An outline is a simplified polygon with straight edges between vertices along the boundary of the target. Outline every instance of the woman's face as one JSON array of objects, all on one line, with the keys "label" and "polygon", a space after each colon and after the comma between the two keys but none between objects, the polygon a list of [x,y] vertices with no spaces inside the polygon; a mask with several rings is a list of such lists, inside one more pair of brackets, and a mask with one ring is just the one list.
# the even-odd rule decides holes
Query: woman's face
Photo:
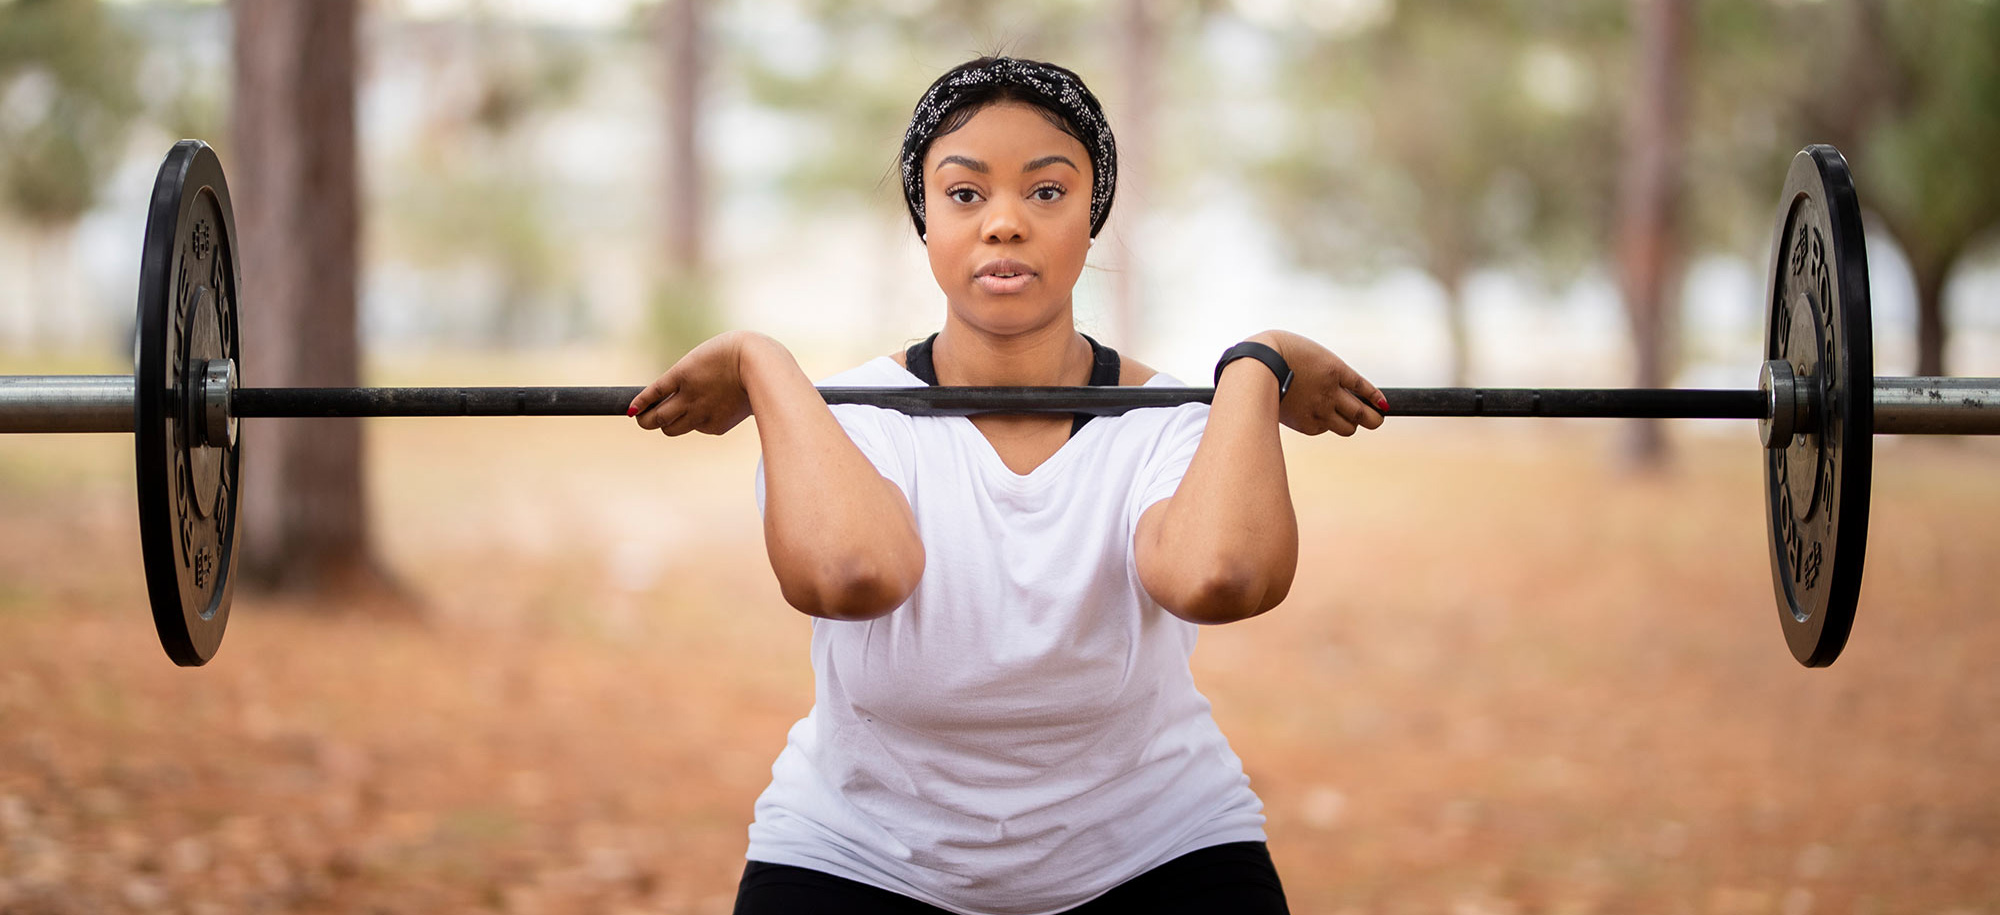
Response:
[{"label": "woman's face", "polygon": [[1016,103],[999,103],[980,110],[962,128],[935,139],[923,162],[928,259],[954,316],[990,333],[1009,334],[1025,332],[1067,315],[1073,288],[1080,275],[1090,244],[1091,169],[1083,143],[1054,126],[1039,109]]}]

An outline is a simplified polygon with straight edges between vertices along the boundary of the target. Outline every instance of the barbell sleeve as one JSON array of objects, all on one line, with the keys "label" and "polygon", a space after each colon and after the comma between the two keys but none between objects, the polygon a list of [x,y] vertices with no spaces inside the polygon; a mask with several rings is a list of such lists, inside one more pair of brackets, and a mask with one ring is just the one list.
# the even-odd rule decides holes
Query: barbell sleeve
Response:
[{"label": "barbell sleeve", "polygon": [[1920,377],[1876,377],[1874,384],[1874,430],[1877,434],[1930,435],[2000,435],[2000,378],[1952,377]]},{"label": "barbell sleeve", "polygon": [[46,376],[0,376],[0,433],[130,433],[134,431],[134,377],[129,375],[50,375]]}]

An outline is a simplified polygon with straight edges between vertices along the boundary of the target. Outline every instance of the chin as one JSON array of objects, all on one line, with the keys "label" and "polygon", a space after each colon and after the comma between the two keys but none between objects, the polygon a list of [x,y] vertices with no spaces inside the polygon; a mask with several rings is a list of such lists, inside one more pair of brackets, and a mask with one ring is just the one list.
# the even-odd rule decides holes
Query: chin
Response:
[{"label": "chin", "polygon": [[980,331],[998,336],[1011,336],[1031,332],[1045,327],[1052,322],[1067,321],[1071,318],[1067,304],[1021,294],[998,296],[976,291],[963,306],[952,309],[960,321]]}]

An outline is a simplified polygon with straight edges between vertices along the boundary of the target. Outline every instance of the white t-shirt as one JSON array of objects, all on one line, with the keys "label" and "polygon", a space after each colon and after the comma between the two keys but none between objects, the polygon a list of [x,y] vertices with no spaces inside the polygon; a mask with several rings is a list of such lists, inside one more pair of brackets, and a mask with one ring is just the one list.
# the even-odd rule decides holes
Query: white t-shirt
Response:
[{"label": "white t-shirt", "polygon": [[[808,868],[894,891],[960,914],[1040,915],[1069,909],[1182,854],[1218,844],[1265,840],[1261,803],[1192,680],[1188,663],[1198,628],[1169,614],[1140,584],[1132,544],[1142,511],[1174,493],[1200,441],[1210,408],[1193,404],[1095,418],[1029,475],[1013,473],[968,419],[913,416],[868,406],[833,406],[834,415],[862,452],[909,500],[926,553],[925,571],[910,600],[886,616],[863,622],[814,620],[815,705],[791,730],[749,831],[749,859]],[[922,386],[922,382],[886,356],[824,381],[841,386]],[[761,511],[765,487],[760,463],[756,487]],[[1153,385],[1179,384],[1156,374]]]}]

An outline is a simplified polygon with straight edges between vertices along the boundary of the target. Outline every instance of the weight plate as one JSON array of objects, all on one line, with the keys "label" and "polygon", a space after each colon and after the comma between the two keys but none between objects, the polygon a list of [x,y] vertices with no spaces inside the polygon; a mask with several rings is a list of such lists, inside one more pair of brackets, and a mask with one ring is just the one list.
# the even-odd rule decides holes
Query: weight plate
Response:
[{"label": "weight plate", "polygon": [[226,626],[234,582],[239,495],[240,435],[217,447],[205,444],[199,393],[209,360],[241,361],[237,314],[239,267],[235,259],[233,214],[219,159],[204,142],[184,139],[173,147],[157,173],[142,251],[135,359],[135,440],[141,544],[150,600],[158,634],[168,655],[181,666],[200,666],[215,654]]},{"label": "weight plate", "polygon": [[1765,359],[1789,361],[1802,394],[1816,397],[1818,406],[1784,448],[1764,449],[1767,515],[1774,587],[1788,647],[1799,662],[1812,668],[1833,663],[1848,640],[1857,604],[1866,546],[1873,431],[1872,335],[1865,249],[1858,203],[1847,163],[1834,147],[1814,144],[1794,157],[1779,206],[1767,311]]}]

